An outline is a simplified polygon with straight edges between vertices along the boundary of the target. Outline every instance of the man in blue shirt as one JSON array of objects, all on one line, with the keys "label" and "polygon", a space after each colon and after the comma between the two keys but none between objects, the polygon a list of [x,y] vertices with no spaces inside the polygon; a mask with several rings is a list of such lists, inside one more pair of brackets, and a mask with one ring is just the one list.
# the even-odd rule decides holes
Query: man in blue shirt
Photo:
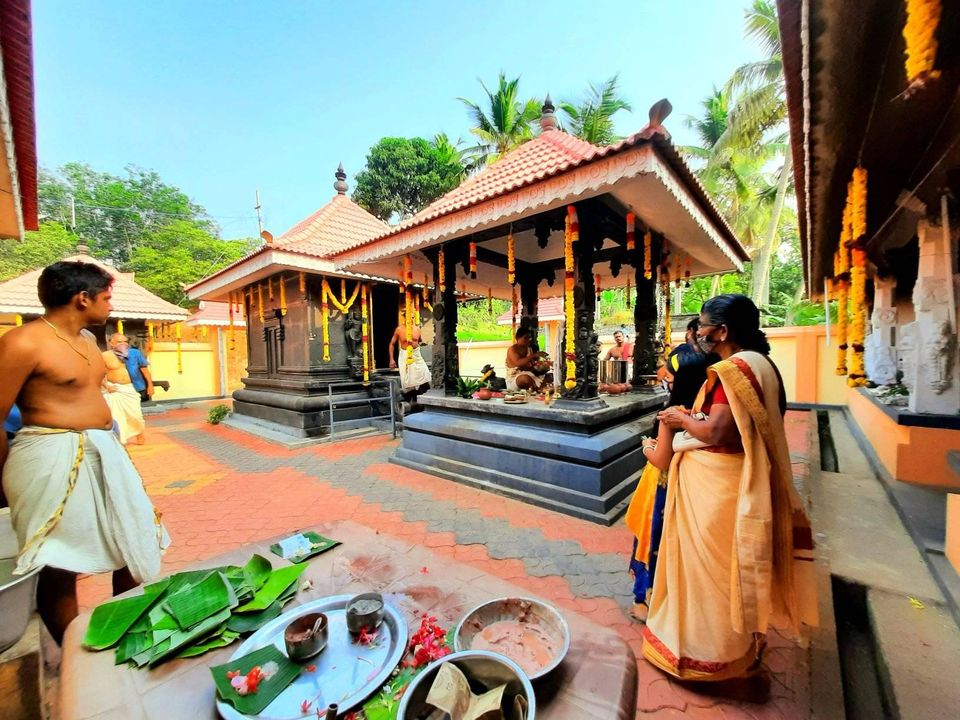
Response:
[{"label": "man in blue shirt", "polygon": [[134,387],[140,394],[142,403],[150,400],[154,392],[154,387],[149,368],[149,362],[139,350],[130,346],[128,337],[115,332],[110,338],[109,342],[111,349],[125,365]]}]

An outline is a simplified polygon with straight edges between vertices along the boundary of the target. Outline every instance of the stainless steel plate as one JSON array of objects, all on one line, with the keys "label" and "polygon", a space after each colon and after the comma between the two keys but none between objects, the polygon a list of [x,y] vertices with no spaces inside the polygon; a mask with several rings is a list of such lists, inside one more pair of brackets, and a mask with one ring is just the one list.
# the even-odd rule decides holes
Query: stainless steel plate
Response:
[{"label": "stainless steel plate", "polygon": [[[330,703],[338,703],[341,714],[353,709],[383,685],[404,655],[408,640],[407,624],[402,614],[385,600],[385,617],[372,646],[358,645],[346,627],[346,604],[354,595],[337,595],[306,603],[290,610],[261,628],[240,645],[230,659],[239,658],[271,643],[285,653],[284,630],[290,622],[302,615],[320,612],[327,614],[329,631],[327,647],[318,655],[303,664],[317,667],[313,672],[306,670],[257,717],[263,720],[293,720],[314,714],[317,708],[325,710]],[[230,704],[217,700],[217,710],[224,720],[240,720],[251,717],[240,713]],[[300,709],[304,700],[311,702],[310,711],[307,715]]]}]

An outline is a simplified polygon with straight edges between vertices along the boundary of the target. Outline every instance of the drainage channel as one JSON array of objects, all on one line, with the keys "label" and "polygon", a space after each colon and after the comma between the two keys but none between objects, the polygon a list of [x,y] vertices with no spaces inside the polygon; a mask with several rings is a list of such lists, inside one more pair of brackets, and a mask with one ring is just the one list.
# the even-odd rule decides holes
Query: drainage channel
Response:
[{"label": "drainage channel", "polygon": [[897,716],[892,710],[893,705],[886,694],[876,650],[876,642],[867,605],[867,591],[864,586],[833,576],[832,583],[837,639],[843,686],[844,702],[847,720],[894,720]]},{"label": "drainage channel", "polygon": [[821,470],[834,473],[839,472],[839,467],[838,458],[830,427],[830,420],[828,411],[822,410],[817,410],[817,422],[820,451],[820,458]]}]

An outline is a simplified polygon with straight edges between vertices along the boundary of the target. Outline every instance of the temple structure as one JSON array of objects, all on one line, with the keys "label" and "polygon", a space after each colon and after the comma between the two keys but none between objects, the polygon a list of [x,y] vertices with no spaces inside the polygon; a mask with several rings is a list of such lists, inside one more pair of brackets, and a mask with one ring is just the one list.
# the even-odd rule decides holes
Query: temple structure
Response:
[{"label": "temple structure", "polygon": [[960,361],[958,343],[960,189],[960,14],[954,4],[905,3],[883,0],[853,4],[835,0],[799,3],[781,0],[778,4],[805,277],[809,294],[837,300],[839,323],[831,330],[837,352],[837,372],[848,377],[847,406],[850,420],[946,591],[954,590],[954,609],[960,619],[960,528],[960,461],[955,457],[960,444]]},{"label": "temple structure", "polygon": [[[652,107],[648,126],[613,146],[597,147],[559,130],[549,96],[543,107],[540,134],[487,167],[412,218],[337,253],[331,260],[340,270],[387,277],[428,277],[432,290],[434,333],[432,390],[420,399],[425,411],[405,419],[403,443],[393,459],[398,463],[508,494],[590,520],[610,524],[621,511],[643,466],[640,437],[665,397],[650,383],[664,348],[657,321],[666,286],[694,276],[741,269],[748,255],[672,144],[662,122],[671,109],[665,99]],[[517,406],[458,397],[457,299],[465,296],[498,297],[522,304],[521,326],[537,328],[541,287],[550,295],[564,292],[565,336],[561,370],[562,398],[548,406],[538,402]],[[629,288],[635,317],[634,392],[613,398],[599,398],[597,378],[596,284]]]},{"label": "temple structure", "polygon": [[388,390],[375,373],[376,367],[387,368],[387,345],[397,323],[399,302],[396,286],[361,273],[338,270],[329,258],[336,253],[384,232],[388,226],[347,198],[346,174],[340,166],[335,175],[335,195],[328,203],[276,239],[266,232],[264,244],[244,258],[187,288],[191,299],[226,302],[235,317],[246,316],[248,366],[243,388],[234,392],[234,423],[249,429],[271,431],[295,438],[315,438],[330,432],[330,404],[342,406],[335,412],[338,426],[362,425],[378,408],[363,401]]}]

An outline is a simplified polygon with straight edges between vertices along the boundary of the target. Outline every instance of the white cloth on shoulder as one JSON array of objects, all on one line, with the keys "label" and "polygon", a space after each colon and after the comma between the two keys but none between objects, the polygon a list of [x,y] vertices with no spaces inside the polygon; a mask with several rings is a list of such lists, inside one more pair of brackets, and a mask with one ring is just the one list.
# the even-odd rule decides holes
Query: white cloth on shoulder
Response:
[{"label": "white cloth on shoulder", "polygon": [[110,409],[113,418],[117,423],[119,431],[119,438],[122,444],[126,445],[130,438],[142,435],[145,429],[145,422],[142,412],[140,395],[131,383],[124,384],[114,384],[117,389],[113,392],[104,392],[104,397]]},{"label": "white cloth on shoulder", "polygon": [[144,488],[142,480],[126,451],[112,431],[94,429],[81,431],[25,426],[15,435],[3,472],[3,488],[11,507],[11,519],[20,547],[15,574],[23,574],[44,565],[80,573],[100,573],[127,567],[135,580],[141,582],[155,578],[160,572],[162,554],[171,541]]},{"label": "white cloth on shoulder", "polygon": [[431,381],[431,373],[422,355],[419,347],[414,347],[412,354],[412,361],[408,365],[407,350],[401,347],[398,363],[402,389],[406,390],[418,388],[424,384],[429,384]]}]

